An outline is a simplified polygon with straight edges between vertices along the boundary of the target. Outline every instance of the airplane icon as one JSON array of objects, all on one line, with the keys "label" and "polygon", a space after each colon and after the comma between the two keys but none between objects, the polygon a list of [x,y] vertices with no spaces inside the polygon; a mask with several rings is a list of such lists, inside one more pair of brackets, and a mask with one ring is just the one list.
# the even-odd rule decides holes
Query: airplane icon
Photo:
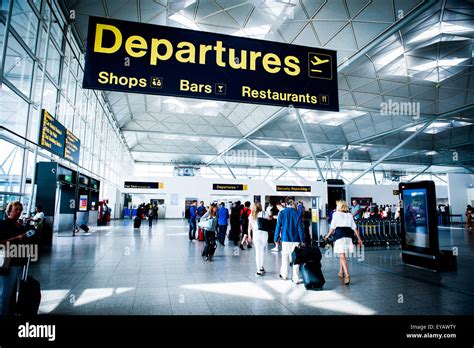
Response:
[{"label": "airplane icon", "polygon": [[[310,63],[314,66],[315,66],[330,62],[329,61],[329,59],[321,59],[317,56],[315,55],[314,54],[313,59]],[[315,69],[311,69],[311,72],[322,72],[322,70]]]}]

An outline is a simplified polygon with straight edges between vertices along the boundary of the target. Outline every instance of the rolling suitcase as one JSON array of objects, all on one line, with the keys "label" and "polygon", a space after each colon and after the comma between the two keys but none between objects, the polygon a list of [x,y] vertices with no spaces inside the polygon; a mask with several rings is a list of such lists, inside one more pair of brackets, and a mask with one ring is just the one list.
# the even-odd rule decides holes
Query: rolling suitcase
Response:
[{"label": "rolling suitcase", "polygon": [[31,276],[28,276],[29,265],[30,263],[30,259],[29,257],[27,263],[24,267],[22,277],[18,285],[18,295],[16,304],[15,311],[19,316],[23,317],[30,318],[37,315],[39,308],[41,300],[41,294],[40,283],[35,279]]},{"label": "rolling suitcase", "polygon": [[312,289],[322,289],[325,283],[325,279],[322,273],[321,266],[320,262],[309,262],[311,263],[306,263],[301,266],[300,270],[304,283],[304,285],[307,290]]},{"label": "rolling suitcase", "polygon": [[319,247],[315,246],[306,246],[304,247],[296,247],[293,252],[291,256],[292,256],[292,264],[301,264],[313,262],[317,262],[321,261],[322,257],[321,251],[320,251]]},{"label": "rolling suitcase", "polygon": [[202,228],[199,228],[198,231],[198,240],[200,241],[204,241],[204,233]]},{"label": "rolling suitcase", "polygon": [[135,217],[134,222],[134,228],[140,228],[141,224],[141,219],[139,217]]},{"label": "rolling suitcase", "polygon": [[215,235],[211,234],[213,233],[208,231],[208,239],[207,244],[204,248],[203,253],[202,251],[202,256],[212,257],[214,255],[216,248],[217,250],[217,245],[215,237]]}]

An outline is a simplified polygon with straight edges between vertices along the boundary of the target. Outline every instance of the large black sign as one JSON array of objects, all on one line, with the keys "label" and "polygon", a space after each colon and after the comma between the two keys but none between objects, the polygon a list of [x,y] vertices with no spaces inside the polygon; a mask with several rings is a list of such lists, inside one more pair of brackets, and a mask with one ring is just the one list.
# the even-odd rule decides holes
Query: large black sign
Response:
[{"label": "large black sign", "polygon": [[65,136],[66,130],[64,126],[45,110],[43,108],[41,117],[40,126],[39,145],[53,153],[59,156],[64,157],[64,150]]},{"label": "large black sign", "polygon": [[80,141],[73,133],[68,130],[66,130],[65,144],[64,151],[64,156],[66,159],[75,163],[79,163],[80,147]]},{"label": "large black sign", "polygon": [[248,189],[248,187],[247,185],[239,184],[213,184],[213,190],[217,190],[234,191],[244,191]]},{"label": "large black sign", "polygon": [[209,99],[286,106],[292,105],[299,108],[339,111],[337,79],[337,59],[335,51],[232,36],[163,26],[94,17],[89,17],[86,60],[83,84],[83,88]]},{"label": "large black sign", "polygon": [[124,188],[141,189],[157,189],[162,188],[162,184],[161,186],[159,182],[139,182],[129,181],[125,181],[124,184]]},{"label": "large black sign", "polygon": [[311,186],[289,186],[277,185],[276,187],[276,191],[293,192],[311,192]]}]

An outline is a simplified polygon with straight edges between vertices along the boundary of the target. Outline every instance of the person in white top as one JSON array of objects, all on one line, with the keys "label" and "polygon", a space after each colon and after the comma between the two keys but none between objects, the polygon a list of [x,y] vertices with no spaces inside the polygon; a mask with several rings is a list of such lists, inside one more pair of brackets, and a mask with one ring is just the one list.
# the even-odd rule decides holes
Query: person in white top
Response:
[{"label": "person in white top", "polygon": [[38,205],[35,209],[35,213],[36,213],[33,218],[29,218],[28,221],[28,223],[33,222],[34,225],[37,230],[41,228],[44,218],[44,213],[42,207]]},{"label": "person in white top", "polygon": [[354,247],[352,240],[353,232],[357,236],[358,244],[362,247],[362,242],[356,224],[352,215],[349,210],[345,201],[343,200],[337,202],[337,206],[336,211],[333,215],[329,231],[325,238],[327,240],[330,235],[334,233],[334,253],[339,255],[340,259],[340,270],[338,274],[339,277],[344,278],[344,284],[347,285],[350,283],[350,278],[346,256],[349,253],[353,253]]},{"label": "person in white top", "polygon": [[[251,213],[249,217],[248,237],[249,243],[253,239],[256,255],[257,276],[263,276],[265,272],[264,265],[265,248],[268,242],[268,231],[258,230],[258,218],[263,218],[268,219],[266,212],[262,211],[262,207],[259,202],[255,202],[251,209]],[[253,234],[250,233],[253,232]]]}]

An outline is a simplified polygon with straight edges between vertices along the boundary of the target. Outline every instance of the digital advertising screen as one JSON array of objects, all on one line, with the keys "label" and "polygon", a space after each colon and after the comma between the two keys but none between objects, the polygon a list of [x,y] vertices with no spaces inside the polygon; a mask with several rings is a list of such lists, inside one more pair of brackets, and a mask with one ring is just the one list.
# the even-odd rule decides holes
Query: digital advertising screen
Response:
[{"label": "digital advertising screen", "polygon": [[417,188],[415,189],[403,190],[404,213],[405,231],[405,241],[407,245],[423,248],[430,248],[429,234],[427,189],[423,188]]},{"label": "digital advertising screen", "polygon": [[86,195],[80,195],[79,211],[87,211],[88,200],[88,196]]}]

